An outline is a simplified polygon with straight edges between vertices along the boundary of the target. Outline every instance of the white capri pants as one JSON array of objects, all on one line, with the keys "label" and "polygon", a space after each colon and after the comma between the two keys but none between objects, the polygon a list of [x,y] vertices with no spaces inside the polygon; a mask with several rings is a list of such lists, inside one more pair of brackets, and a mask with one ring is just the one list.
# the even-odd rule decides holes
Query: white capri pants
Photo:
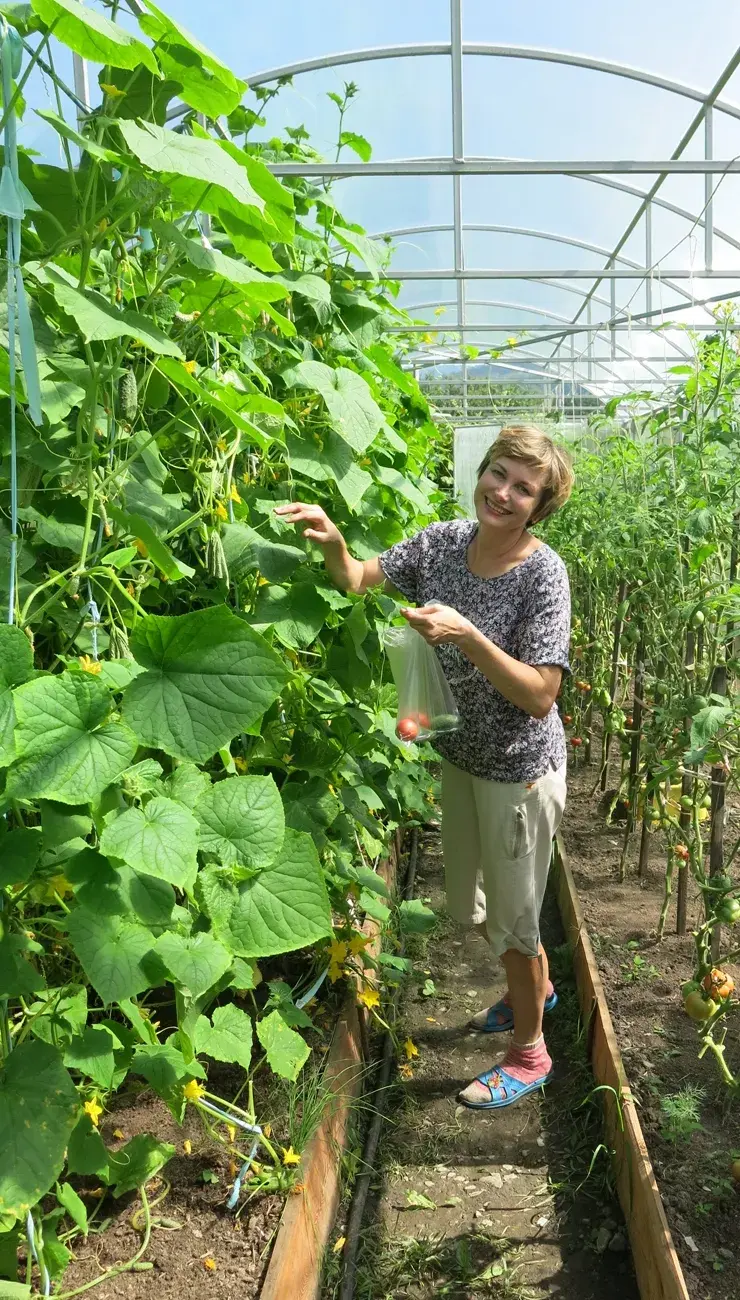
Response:
[{"label": "white capri pants", "polygon": [[539,921],[550,865],[553,839],[562,818],[566,797],[566,764],[529,783],[504,783],[477,778],[442,760],[442,836],[448,911],[454,919],[468,928],[485,922],[488,939],[495,957],[512,948],[534,958],[539,950]]}]

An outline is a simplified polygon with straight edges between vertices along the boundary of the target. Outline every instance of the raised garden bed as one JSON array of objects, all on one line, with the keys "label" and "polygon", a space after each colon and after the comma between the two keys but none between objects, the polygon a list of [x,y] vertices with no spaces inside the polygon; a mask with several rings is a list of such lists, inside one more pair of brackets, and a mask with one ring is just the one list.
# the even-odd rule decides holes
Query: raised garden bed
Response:
[{"label": "raised garden bed", "polygon": [[[639,882],[635,878],[636,843],[628,864],[626,881],[619,884],[618,869],[622,840],[622,828],[606,825],[593,792],[594,769],[586,769],[573,776],[562,838],[610,1009],[616,1035],[688,1291],[691,1300],[734,1300],[740,1292],[740,1249],[736,1243],[740,1199],[729,1168],[740,1147],[740,1113],[711,1058],[697,1060],[699,1045],[695,1027],[683,1011],[679,989],[693,972],[693,939],[675,936],[675,918],[671,914],[662,943],[654,938],[664,890],[664,853],[661,839],[655,835],[647,873]],[[729,1064],[736,1071],[740,1063],[740,1045],[731,1034],[726,1045]],[[689,889],[689,930],[698,913],[699,900]]]}]

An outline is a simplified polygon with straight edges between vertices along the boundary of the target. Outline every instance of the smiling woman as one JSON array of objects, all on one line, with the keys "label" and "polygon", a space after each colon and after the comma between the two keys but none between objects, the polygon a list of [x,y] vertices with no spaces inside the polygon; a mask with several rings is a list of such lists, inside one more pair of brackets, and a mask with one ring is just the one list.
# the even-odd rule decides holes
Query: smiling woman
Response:
[{"label": "smiling woman", "polygon": [[555,701],[568,660],[570,596],[566,570],[558,555],[528,531],[528,525],[549,516],[568,499],[574,479],[568,458],[543,431],[528,425],[503,429],[481,464],[474,498],[476,521],[437,522],[364,563],[351,557],[343,537],[320,507],[292,503],[278,509],[290,521],[310,525],[304,534],[322,547],[329,571],[338,585],[357,592],[385,583],[418,604],[401,612],[436,651],[459,710],[461,727],[431,741],[442,756],[443,847],[449,912],[462,924],[480,929],[506,968],[510,991],[502,1001],[476,1015],[470,1026],[487,1033],[514,1029],[514,1039],[501,1067],[485,1073],[459,1095],[466,1106],[498,1109],[548,1082],[552,1064],[542,1037],[542,1016],[558,1001],[548,978],[547,958],[539,940],[539,918],[549,868],[552,838],[559,824],[565,801],[565,739]]}]

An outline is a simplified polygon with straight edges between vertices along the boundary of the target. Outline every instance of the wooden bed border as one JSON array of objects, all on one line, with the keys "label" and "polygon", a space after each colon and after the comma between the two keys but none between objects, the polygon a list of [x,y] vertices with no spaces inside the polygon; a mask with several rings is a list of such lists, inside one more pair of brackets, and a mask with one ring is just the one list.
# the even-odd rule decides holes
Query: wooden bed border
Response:
[{"label": "wooden bed border", "polygon": [[[334,1031],[323,1081],[332,1093],[319,1127],[303,1153],[301,1184],[287,1198],[260,1293],[260,1300],[319,1300],[323,1260],[336,1216],[341,1194],[340,1168],[353,1105],[361,1090],[365,1066],[362,1043],[367,1040],[367,1012],[358,1006],[354,987],[348,994]],[[378,868],[389,889],[394,889],[401,848],[400,836],[397,832],[388,857]],[[366,951],[375,956],[380,949],[380,926],[368,917],[362,929],[372,937]]]},{"label": "wooden bed border", "polygon": [[586,927],[575,882],[559,835],[555,844],[551,876],[572,958],[584,1024],[588,1026],[589,1055],[596,1084],[601,1086],[607,1139],[614,1152],[616,1184],[630,1240],[641,1300],[691,1300],[674,1244],[617,1041],[602,982]]}]

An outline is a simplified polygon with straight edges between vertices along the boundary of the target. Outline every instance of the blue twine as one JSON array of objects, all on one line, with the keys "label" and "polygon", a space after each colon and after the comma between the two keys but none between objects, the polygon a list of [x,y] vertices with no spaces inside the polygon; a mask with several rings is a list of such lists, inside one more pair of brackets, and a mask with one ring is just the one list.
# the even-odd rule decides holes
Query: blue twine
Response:
[{"label": "blue twine", "polygon": [[92,656],[94,660],[98,661],[98,627],[101,621],[99,611],[96,603],[92,595],[92,589],[90,581],[88,580],[87,588],[88,594],[88,600],[85,608],[89,612],[92,624],[91,629],[91,644]]},{"label": "blue twine", "polygon": [[262,1136],[262,1130],[260,1126],[250,1124],[242,1119],[225,1111],[203,1098],[199,1098],[199,1106],[222,1119],[229,1124],[256,1135],[248,1157],[237,1174],[227,1205],[227,1209],[234,1209],[238,1201],[243,1180],[253,1160]]},{"label": "blue twine", "polygon": [[29,1248],[35,1261],[39,1265],[42,1290],[43,1296],[50,1296],[51,1292],[51,1285],[49,1273],[43,1260],[40,1263],[36,1244],[35,1227],[31,1211],[29,1210],[27,1214],[26,1225],[26,1230]]},{"label": "blue twine", "polygon": [[318,977],[314,983],[309,989],[307,993],[295,1001],[295,1005],[299,1010],[307,1005],[317,993],[327,976],[329,971],[329,965]]}]

